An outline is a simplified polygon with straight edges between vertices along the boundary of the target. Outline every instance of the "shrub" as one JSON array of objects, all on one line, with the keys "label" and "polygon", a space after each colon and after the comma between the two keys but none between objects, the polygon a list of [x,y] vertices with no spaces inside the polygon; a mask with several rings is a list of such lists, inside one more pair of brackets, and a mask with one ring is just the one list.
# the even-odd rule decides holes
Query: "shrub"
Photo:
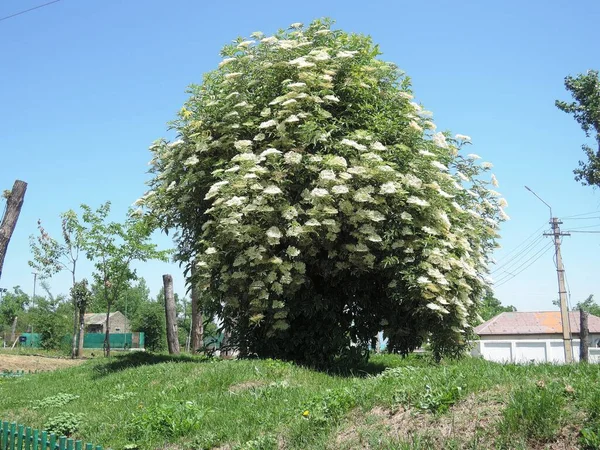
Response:
[{"label": "shrub", "polygon": [[63,412],[49,419],[44,426],[44,430],[48,431],[49,433],[53,433],[60,436],[70,436],[80,428],[82,421],[82,415],[67,412]]}]

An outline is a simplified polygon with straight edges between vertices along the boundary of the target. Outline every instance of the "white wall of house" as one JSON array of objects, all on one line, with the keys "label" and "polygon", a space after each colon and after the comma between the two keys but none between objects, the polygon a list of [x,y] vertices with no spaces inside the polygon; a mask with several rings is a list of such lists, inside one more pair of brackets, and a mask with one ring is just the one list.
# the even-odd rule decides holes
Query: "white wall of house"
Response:
[{"label": "white wall of house", "polygon": [[[471,352],[473,356],[481,356],[487,360],[505,363],[542,363],[544,362],[561,364],[565,362],[564,349],[564,343],[562,339],[551,338],[543,339],[523,339],[522,336],[517,339],[505,339],[503,335],[501,339],[483,339],[475,342],[475,346]],[[600,348],[596,347],[590,346],[589,353],[589,362],[594,363],[600,363]],[[579,339],[572,339],[574,357],[575,361],[579,361],[579,347],[580,343]],[[595,338],[590,336],[591,343],[595,343],[600,336],[594,334]]]}]

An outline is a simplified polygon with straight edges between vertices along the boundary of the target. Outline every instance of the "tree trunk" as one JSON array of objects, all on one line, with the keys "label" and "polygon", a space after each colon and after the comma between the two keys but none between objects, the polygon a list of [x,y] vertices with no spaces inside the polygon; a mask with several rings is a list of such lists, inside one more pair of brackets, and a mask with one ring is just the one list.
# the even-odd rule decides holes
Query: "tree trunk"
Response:
[{"label": "tree trunk", "polygon": [[588,313],[582,309],[580,309],[580,362],[588,362],[589,352],[589,340]]},{"label": "tree trunk", "polygon": [[76,306],[73,301],[73,303],[74,308],[73,325],[73,331],[72,342],[71,357],[72,359],[76,359],[79,355],[78,350],[77,340],[78,334],[78,311],[77,304]]},{"label": "tree trunk", "polygon": [[[16,328],[18,318],[19,317],[15,316],[13,322],[11,330],[11,342],[14,342],[15,340]],[[33,332],[31,338],[33,341]]]},{"label": "tree trunk", "polygon": [[6,210],[0,225],[0,278],[1,278],[3,266],[8,246],[17,222],[23,203],[25,194],[27,187],[27,183],[19,180],[16,180],[10,193],[7,199]]},{"label": "tree trunk", "polygon": [[191,284],[192,317],[191,330],[191,352],[196,353],[199,349],[203,347],[203,325],[202,306],[200,303],[199,293],[194,279],[195,269],[195,260],[192,264],[191,275],[192,273]]},{"label": "tree trunk", "polygon": [[175,302],[173,290],[173,283],[172,276],[167,274],[168,275],[163,275],[163,280],[165,300],[166,325],[167,327],[167,341],[169,354],[179,354],[180,352],[178,337],[178,331]]},{"label": "tree trunk", "polygon": [[84,342],[85,332],[85,317],[86,305],[84,305],[80,308],[79,315],[79,328],[78,333],[79,337],[78,344],[78,349],[77,354],[80,359],[83,355]]},{"label": "tree trunk", "polygon": [[111,303],[110,300],[107,304],[106,325],[104,344],[104,356],[106,357],[110,357],[110,322],[109,324],[110,317]]}]

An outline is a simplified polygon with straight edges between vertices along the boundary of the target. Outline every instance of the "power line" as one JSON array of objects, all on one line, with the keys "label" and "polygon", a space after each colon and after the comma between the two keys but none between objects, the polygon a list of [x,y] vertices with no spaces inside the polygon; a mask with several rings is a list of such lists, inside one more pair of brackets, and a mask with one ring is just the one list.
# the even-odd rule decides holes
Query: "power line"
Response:
[{"label": "power line", "polygon": [[568,230],[569,233],[600,233],[600,230],[580,231],[576,231],[578,230],[572,231],[574,230]]},{"label": "power line", "polygon": [[544,255],[547,251],[553,247],[553,244],[550,242],[547,246],[543,248],[530,258],[518,267],[517,268],[514,274],[504,277],[497,281],[497,285],[496,283],[494,287],[498,287],[502,285],[511,280],[518,275],[528,268]]},{"label": "power line", "polygon": [[600,216],[596,216],[592,217],[588,217],[570,218],[561,218],[561,220],[587,220],[600,219]]},{"label": "power line", "polygon": [[18,16],[37,9],[59,2],[61,0],[54,0],[47,3],[40,5],[36,6],[32,8],[15,13],[11,15],[0,18],[0,21],[2,21]]},{"label": "power line", "polygon": [[571,228],[571,230],[576,230],[587,229],[596,227],[600,227],[600,224],[594,224],[592,225],[579,227]]},{"label": "power line", "polygon": [[591,212],[578,214],[577,215],[569,216],[561,218],[562,219],[570,219],[585,216],[589,215],[594,214],[600,213],[600,210],[596,210]]},{"label": "power line", "polygon": [[543,222],[545,223],[541,226],[535,231],[516,247],[505,255],[500,258],[496,263],[497,264],[506,259],[512,254],[519,250],[522,246],[527,244],[530,240],[530,239],[539,234],[538,233],[546,226],[546,222]]},{"label": "power line", "polygon": [[527,247],[523,248],[521,252],[517,253],[515,256],[505,263],[499,266],[490,272],[492,274],[497,272],[501,270],[505,270],[509,268],[529,254],[533,251],[535,251],[537,245],[544,239],[544,235],[542,233],[540,236],[530,243]]}]

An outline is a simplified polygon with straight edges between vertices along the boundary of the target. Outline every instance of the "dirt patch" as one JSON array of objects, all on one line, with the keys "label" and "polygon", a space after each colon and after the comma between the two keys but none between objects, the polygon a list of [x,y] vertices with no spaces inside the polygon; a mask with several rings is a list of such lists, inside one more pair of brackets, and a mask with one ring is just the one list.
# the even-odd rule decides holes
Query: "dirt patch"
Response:
[{"label": "dirt patch", "polygon": [[44,371],[50,371],[78,365],[82,363],[82,360],[75,360],[24,355],[16,355],[0,354],[0,372],[5,371],[17,371],[22,370],[27,372]]},{"label": "dirt patch", "polygon": [[250,380],[252,381],[247,381],[240,383],[230,385],[228,389],[230,393],[238,393],[238,392],[252,389],[261,387],[267,384],[263,381],[255,380]]}]

